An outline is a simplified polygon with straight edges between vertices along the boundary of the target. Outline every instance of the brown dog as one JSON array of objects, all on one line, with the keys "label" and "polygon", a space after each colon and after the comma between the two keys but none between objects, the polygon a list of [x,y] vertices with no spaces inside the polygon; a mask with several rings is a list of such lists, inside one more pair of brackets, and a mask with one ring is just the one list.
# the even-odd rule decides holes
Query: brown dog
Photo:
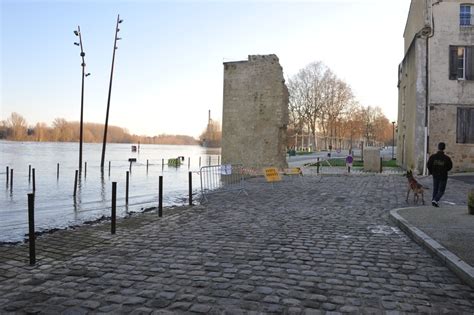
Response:
[{"label": "brown dog", "polygon": [[408,188],[406,200],[407,204],[410,192],[411,191],[413,191],[415,205],[419,199],[419,197],[421,194],[422,204],[425,204],[424,199],[424,187],[419,183],[417,181],[414,177],[412,172],[411,170],[407,172],[406,176],[408,180]]}]

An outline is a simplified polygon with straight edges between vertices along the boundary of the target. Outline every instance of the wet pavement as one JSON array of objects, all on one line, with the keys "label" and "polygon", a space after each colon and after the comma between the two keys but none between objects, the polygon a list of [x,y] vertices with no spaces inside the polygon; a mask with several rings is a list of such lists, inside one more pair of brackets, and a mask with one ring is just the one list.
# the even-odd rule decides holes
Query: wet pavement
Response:
[{"label": "wet pavement", "polygon": [[[414,206],[405,202],[407,179],[399,175],[352,175],[339,174],[287,179],[273,185],[266,183],[260,178],[251,179],[245,184],[248,195],[226,192],[210,195],[208,203],[190,208],[169,210],[159,219],[154,211],[118,221],[117,235],[111,235],[109,222],[40,236],[37,241],[37,265],[28,266],[28,247],[21,245],[0,247],[0,313],[39,313],[50,314],[123,313],[142,314],[181,313],[244,314],[268,313],[289,314],[385,313],[390,314],[419,313],[474,313],[474,290],[464,283],[438,259],[412,240],[389,220],[391,209]],[[445,201],[461,205],[466,203],[466,193],[470,186],[462,181],[453,180],[448,183]],[[421,180],[429,183],[429,177]]]}]

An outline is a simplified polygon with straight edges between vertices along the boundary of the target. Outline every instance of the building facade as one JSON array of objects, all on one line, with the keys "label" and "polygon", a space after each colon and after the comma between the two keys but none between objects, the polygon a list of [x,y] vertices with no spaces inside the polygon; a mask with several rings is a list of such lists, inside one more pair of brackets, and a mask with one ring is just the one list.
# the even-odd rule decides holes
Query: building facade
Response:
[{"label": "building facade", "polygon": [[277,167],[282,168],[287,167],[286,156],[288,113],[288,90],[284,82],[283,71],[277,55],[249,55],[248,60],[224,63],[223,123],[222,128],[222,164],[241,164],[247,167],[261,168],[266,167]]},{"label": "building facade", "polygon": [[474,170],[474,0],[412,0],[404,33],[405,55],[399,67],[398,87],[399,91],[397,138],[397,160],[399,165],[407,169],[411,169],[420,174],[426,174],[426,163],[429,156],[437,151],[437,144],[444,141],[447,145],[446,153],[453,159],[454,171],[467,171]]}]

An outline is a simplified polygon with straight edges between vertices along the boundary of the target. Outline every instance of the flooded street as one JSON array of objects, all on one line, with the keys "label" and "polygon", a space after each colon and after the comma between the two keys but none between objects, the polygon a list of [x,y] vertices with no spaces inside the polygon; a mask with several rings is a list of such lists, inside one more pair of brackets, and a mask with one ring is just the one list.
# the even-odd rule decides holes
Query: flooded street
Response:
[{"label": "flooded street", "polygon": [[[13,242],[23,240],[28,226],[27,217],[27,194],[33,192],[33,179],[28,166],[35,170],[35,223],[37,231],[66,227],[110,215],[112,182],[117,182],[117,216],[123,216],[128,212],[136,212],[157,205],[159,176],[163,176],[163,206],[181,205],[187,202],[188,192],[188,172],[193,171],[193,193],[199,191],[200,185],[198,171],[201,165],[218,164],[220,157],[220,149],[209,149],[198,146],[176,145],[154,145],[142,144],[139,151],[132,153],[131,144],[107,144],[105,164],[103,174],[100,168],[101,144],[83,144],[83,162],[87,163],[87,169],[84,165],[78,181],[76,196],[74,198],[74,188],[75,172],[78,168],[78,143],[49,143],[0,141],[0,242]],[[137,158],[132,164],[129,186],[129,205],[125,205],[126,172],[130,170],[129,158]],[[185,157],[180,167],[167,166],[167,160],[179,156]],[[11,182],[11,169],[13,169],[13,186]],[[8,182],[6,171],[9,167]]]}]

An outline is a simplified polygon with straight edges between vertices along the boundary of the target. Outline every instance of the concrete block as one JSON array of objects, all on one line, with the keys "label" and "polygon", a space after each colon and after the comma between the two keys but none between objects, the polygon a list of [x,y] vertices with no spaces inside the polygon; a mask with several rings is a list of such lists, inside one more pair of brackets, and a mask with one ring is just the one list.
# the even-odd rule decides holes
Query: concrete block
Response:
[{"label": "concrete block", "polygon": [[370,172],[380,172],[381,165],[380,156],[380,150],[379,148],[371,147],[368,147],[364,148],[364,170]]}]

